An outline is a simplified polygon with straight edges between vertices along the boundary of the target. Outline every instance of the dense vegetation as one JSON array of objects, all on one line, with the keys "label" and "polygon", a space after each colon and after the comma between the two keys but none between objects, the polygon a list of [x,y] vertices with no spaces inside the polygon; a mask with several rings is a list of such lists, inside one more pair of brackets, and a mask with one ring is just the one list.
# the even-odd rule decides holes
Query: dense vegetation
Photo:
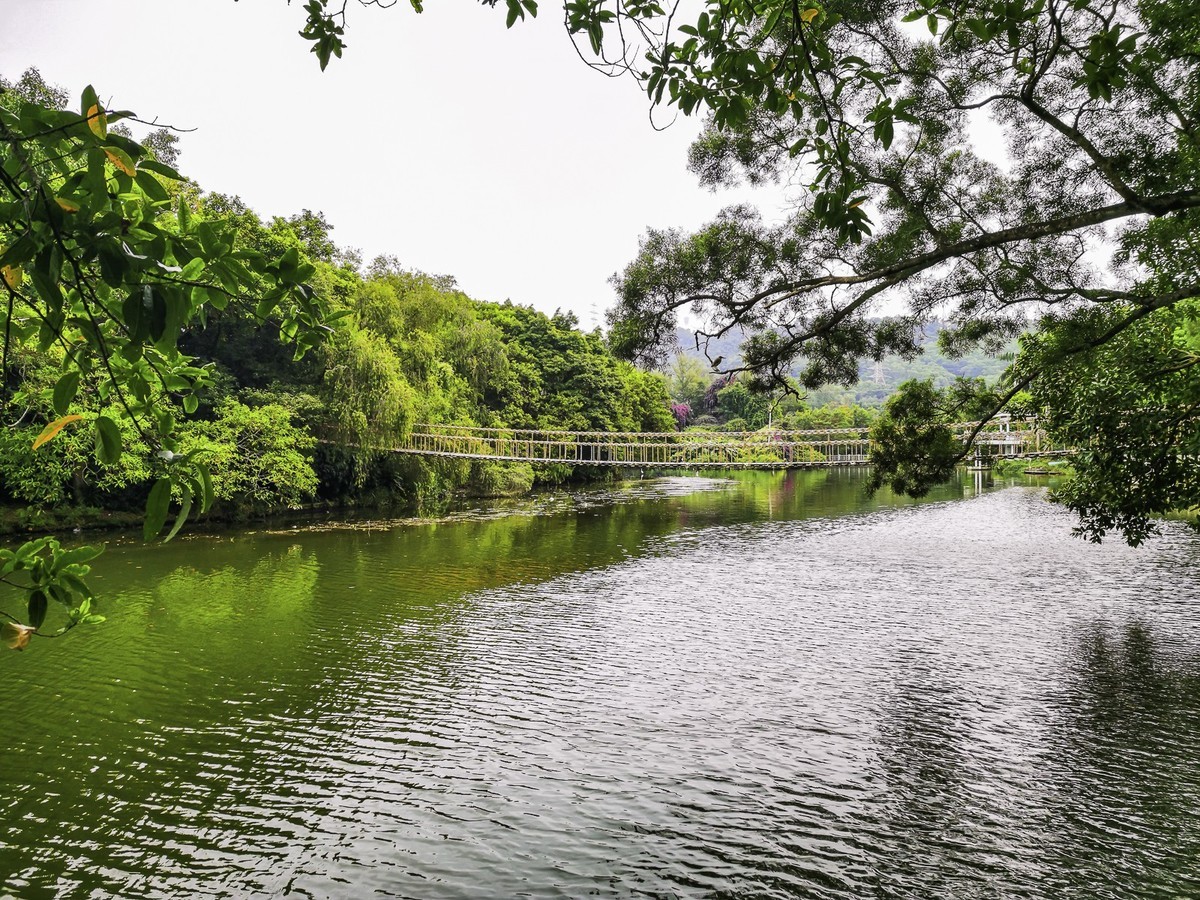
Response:
[{"label": "dense vegetation", "polygon": [[756,431],[768,427],[791,430],[819,430],[868,427],[874,420],[877,411],[839,398],[831,402],[816,403],[796,390],[764,390],[762,385],[736,373],[716,374],[693,354],[679,353],[667,369],[668,387],[672,400],[671,408],[679,427],[732,432]]},{"label": "dense vegetation", "polygon": [[[204,192],[178,175],[172,136],[158,132],[140,144],[118,123],[132,114],[105,110],[88,87],[77,112],[67,109],[67,98],[30,71],[15,85],[1,84],[0,321],[0,412],[0,501],[30,506],[25,524],[37,525],[46,507],[68,505],[145,510],[145,534],[175,533],[196,509],[265,509],[324,500],[430,500],[468,484],[479,493],[513,493],[572,475],[568,468],[405,458],[388,453],[417,422],[495,426],[634,431],[674,428],[663,379],[614,358],[599,332],[584,334],[571,315],[547,316],[519,305],[475,303],[446,279],[405,271],[394,260],[378,259],[366,269],[332,243],[329,224],[312,212],[264,221],[235,198]],[[19,647],[42,624],[50,598],[69,608],[68,626],[95,618],[85,579],[93,551],[65,553],[49,538],[0,552],[0,579],[26,593],[28,625],[7,623],[4,640]]]},{"label": "dense vegetation", "polygon": [[[177,420],[171,452],[186,455],[196,450],[207,463],[218,506],[246,509],[293,507],[315,498],[340,502],[429,499],[465,486],[484,495],[526,491],[536,480],[561,480],[572,473],[561,467],[405,458],[382,452],[401,443],[415,422],[578,430],[672,430],[664,379],[614,359],[599,332],[584,334],[571,314],[547,316],[524,306],[475,302],[454,287],[453,280],[403,270],[394,260],[378,259],[364,270],[331,242],[329,223],[312,212],[265,221],[236,199],[182,185],[171,199],[196,223],[218,223],[230,238],[229,253],[277,258],[293,253],[335,329],[301,359],[281,339],[281,327],[242,303],[212,309],[181,327],[176,345],[203,377],[203,389],[177,397],[168,392],[156,399],[156,414],[170,408]],[[81,380],[65,407],[55,396],[67,351],[61,346],[14,342],[5,360],[2,407],[10,418],[0,437],[0,502],[29,504],[31,525],[50,507],[68,503],[101,508],[141,508],[153,483],[157,446],[143,437],[96,385]],[[120,426],[124,451],[112,462],[98,457],[89,425],[102,415]],[[32,447],[44,427],[68,412],[82,418],[35,451]],[[13,93],[33,97],[47,92],[36,73],[28,73]],[[9,321],[18,326],[35,315],[18,291]]]},{"label": "dense vegetation", "polygon": [[[1013,352],[999,355],[986,353],[978,349],[948,354],[939,344],[938,338],[944,324],[935,320],[924,327],[916,339],[920,355],[906,357],[890,353],[877,360],[859,359],[855,382],[850,384],[830,383],[804,391],[806,405],[813,407],[840,406],[859,406],[876,410],[905,382],[914,380],[931,381],[939,389],[949,388],[958,378],[981,379],[993,384],[1003,376],[1017,347],[1015,340],[1005,349]],[[711,339],[699,348],[692,332],[681,328],[676,330],[678,351],[697,360],[703,369],[712,372],[710,360],[719,359],[721,369],[737,370],[742,363],[741,346],[750,335],[740,328],[723,337]],[[799,357],[789,374],[794,378],[799,376],[805,365],[804,357]]]},{"label": "dense vegetation", "polygon": [[[942,320],[938,346],[948,358],[1001,352],[1026,331],[1020,354],[1000,383],[953,382],[931,390],[923,377],[890,402],[876,432],[876,474],[895,489],[919,495],[949,474],[965,450],[944,425],[955,420],[988,419],[1028,392],[1060,441],[1088,449],[1074,462],[1079,475],[1061,495],[1080,515],[1080,533],[1097,540],[1113,530],[1135,544],[1154,529],[1154,516],[1171,509],[1200,507],[1200,487],[1191,475],[1200,434],[1200,361],[1187,336],[1195,329],[1200,253],[1194,239],[1200,206],[1200,39],[1193,8],[1177,2],[1023,0],[1013,3],[734,3],[711,0],[698,20],[650,39],[662,53],[638,66],[652,100],[712,113],[688,161],[704,184],[790,184],[796,203],[784,221],[767,222],[749,206],[731,207],[699,231],[648,231],[637,257],[616,280],[619,301],[612,317],[615,345],[630,356],[652,358],[674,345],[678,315],[685,310],[700,342],[747,331],[738,366],[770,386],[798,374],[805,388],[855,384],[862,360],[914,359],[930,321]],[[617,17],[659,19],[639,4],[615,3]],[[984,144],[980,124],[986,120],[999,135]]]}]

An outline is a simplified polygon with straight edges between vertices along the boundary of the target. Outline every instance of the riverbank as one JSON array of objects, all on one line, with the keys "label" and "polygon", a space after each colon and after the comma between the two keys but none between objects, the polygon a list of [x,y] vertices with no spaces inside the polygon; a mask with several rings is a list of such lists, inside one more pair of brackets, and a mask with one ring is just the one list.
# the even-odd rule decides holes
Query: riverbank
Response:
[{"label": "riverbank", "polygon": [[1032,457],[1020,458],[999,458],[992,463],[992,473],[1001,477],[1025,475],[1045,477],[1050,476],[1067,477],[1075,474],[1075,470],[1067,460],[1061,458],[1047,457],[1042,458]]},{"label": "riverbank", "polygon": [[[516,491],[500,492],[479,486],[467,485],[437,497],[414,498],[377,490],[359,499],[316,501],[293,507],[253,508],[218,502],[205,516],[191,518],[186,526],[189,532],[221,531],[240,526],[267,526],[284,528],[294,524],[308,525],[334,519],[350,521],[378,517],[424,519],[443,515],[472,504],[497,503],[535,498],[541,495],[561,492],[565,488],[615,484],[639,480],[615,470],[605,471],[602,476],[573,477],[560,482],[539,482]],[[25,537],[138,530],[143,526],[144,514],[141,509],[114,510],[82,505],[64,505],[48,508],[9,505],[0,507],[0,537]]]},{"label": "riverbank", "polygon": [[[594,486],[601,488],[660,478],[687,477],[695,474],[693,469],[652,469],[635,475],[622,469],[605,469],[601,474],[592,473],[555,482],[537,482],[518,491],[498,492],[469,484],[437,497],[413,498],[376,490],[356,500],[316,501],[296,507],[250,508],[219,502],[206,515],[188,520],[188,533],[204,533],[248,526],[286,529],[292,526],[331,525],[383,519],[394,521],[401,519],[429,520],[481,505],[502,505]],[[0,537],[56,535],[140,530],[143,522],[142,509],[113,510],[81,505],[39,509],[34,507],[0,506]],[[1032,465],[1029,460],[1002,460],[992,469],[992,475],[1009,479],[1026,475],[1024,470]],[[1063,460],[1052,461],[1050,475],[1065,476],[1073,472]],[[737,470],[705,470],[705,475],[720,479],[735,475]],[[777,470],[778,475],[801,470]]]}]

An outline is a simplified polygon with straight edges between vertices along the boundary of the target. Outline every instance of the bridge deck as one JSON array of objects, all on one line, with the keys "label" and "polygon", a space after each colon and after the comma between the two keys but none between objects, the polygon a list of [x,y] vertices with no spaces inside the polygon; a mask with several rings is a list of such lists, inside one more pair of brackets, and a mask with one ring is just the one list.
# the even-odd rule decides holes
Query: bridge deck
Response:
[{"label": "bridge deck", "polygon": [[[870,464],[870,441],[866,428],[797,431],[715,432],[625,433],[506,429],[448,425],[416,425],[404,447],[395,448],[393,452],[434,457],[489,460],[502,462],[557,463],[570,465],[651,468],[743,468],[770,469]],[[981,456],[1021,456],[1038,449],[1045,437],[1033,426],[1014,431],[1005,422],[1002,427],[980,433],[973,443]],[[953,427],[964,441],[975,423],[964,423]]]}]

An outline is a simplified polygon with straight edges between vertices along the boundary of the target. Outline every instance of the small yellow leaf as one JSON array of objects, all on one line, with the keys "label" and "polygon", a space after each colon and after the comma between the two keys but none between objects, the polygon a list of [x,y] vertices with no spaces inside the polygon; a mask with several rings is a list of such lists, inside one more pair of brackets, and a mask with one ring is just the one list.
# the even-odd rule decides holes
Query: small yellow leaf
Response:
[{"label": "small yellow leaf", "polygon": [[104,151],[114,166],[132,178],[136,174],[136,170],[132,161],[126,153],[118,148],[104,147]]},{"label": "small yellow leaf", "polygon": [[849,206],[850,209],[854,209],[860,207],[865,201],[861,200],[853,203]]},{"label": "small yellow leaf", "polygon": [[0,275],[9,289],[16,290],[23,280],[23,272],[22,268],[18,266],[8,265],[0,269]]},{"label": "small yellow leaf", "polygon": [[818,15],[820,11],[818,8],[812,8],[804,10],[800,14],[800,20],[806,24],[810,24]]},{"label": "small yellow leaf", "polygon": [[81,209],[80,204],[68,198],[55,196],[56,202],[62,210],[68,213],[76,213]]},{"label": "small yellow leaf", "polygon": [[42,431],[33,443],[32,449],[36,450],[53,439],[68,425],[81,420],[82,416],[78,414],[69,414],[58,419],[48,424]]},{"label": "small yellow leaf", "polygon": [[13,622],[4,622],[0,627],[0,642],[10,649],[19,651],[25,649],[28,645],[32,634],[36,631],[33,627]]},{"label": "small yellow leaf", "polygon": [[107,132],[106,117],[103,110],[97,105],[92,105],[87,112],[87,119],[88,127],[97,138],[102,139],[106,138]]}]

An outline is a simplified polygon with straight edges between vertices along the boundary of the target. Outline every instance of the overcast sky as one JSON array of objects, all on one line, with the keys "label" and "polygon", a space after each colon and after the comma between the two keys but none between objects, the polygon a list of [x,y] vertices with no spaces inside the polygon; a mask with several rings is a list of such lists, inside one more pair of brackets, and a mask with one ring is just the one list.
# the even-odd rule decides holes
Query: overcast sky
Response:
[{"label": "overcast sky", "polygon": [[[707,192],[686,169],[686,150],[700,123],[686,119],[659,133],[650,126],[645,99],[632,81],[607,79],[583,66],[566,37],[556,5],[544,3],[542,17],[505,30],[503,11],[463,1],[429,3],[419,16],[404,1],[388,11],[351,5],[345,56],[323,72],[297,32],[304,19],[300,0],[156,0],[0,0],[0,73],[12,80],[31,65],[76,97],[89,81],[113,107],[196,131],[182,136],[180,169],[206,189],[239,195],[262,216],[287,215],[306,208],[325,212],[340,245],[359,249],[367,260],[380,253],[394,253],[406,267],[455,276],[464,290],[479,299],[525,302],[545,311],[573,309],[585,324],[596,324],[613,297],[607,278],[632,258],[646,226],[698,226],[723,206],[752,195]],[[779,206],[774,193],[758,195],[775,215]]]}]

